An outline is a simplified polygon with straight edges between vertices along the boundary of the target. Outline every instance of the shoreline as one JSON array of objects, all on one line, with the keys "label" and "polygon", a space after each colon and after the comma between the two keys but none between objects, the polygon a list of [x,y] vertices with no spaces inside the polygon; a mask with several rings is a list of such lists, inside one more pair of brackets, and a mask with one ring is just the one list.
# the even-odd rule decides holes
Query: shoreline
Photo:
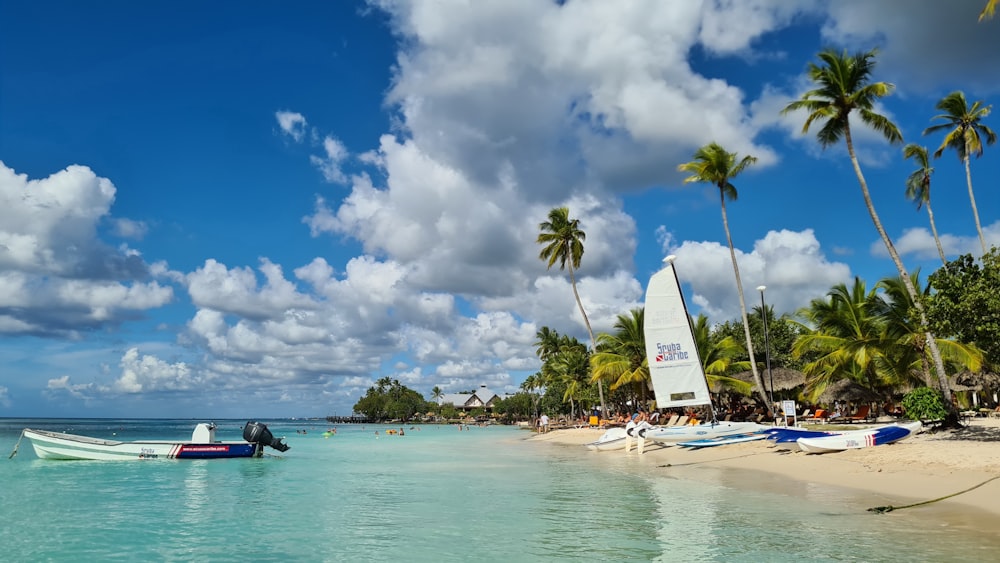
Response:
[{"label": "shoreline", "polygon": [[[656,468],[666,479],[672,472],[685,478],[699,479],[697,468],[713,468],[737,472],[750,478],[742,480],[750,486],[773,486],[774,478],[789,479],[806,484],[817,484],[845,490],[868,507],[890,506],[913,517],[934,518],[946,525],[958,526],[992,533],[1000,524],[1000,419],[972,419],[965,429],[934,432],[926,431],[895,444],[824,454],[775,451],[763,440],[702,449],[691,449],[647,444],[641,459],[634,446],[628,455],[623,450],[596,452],[583,449],[583,445],[598,439],[604,430],[584,428],[554,430],[542,435],[534,434],[526,439],[556,447],[579,447],[582,455],[633,457],[643,469]],[[905,506],[935,499],[943,500],[903,510]]]}]

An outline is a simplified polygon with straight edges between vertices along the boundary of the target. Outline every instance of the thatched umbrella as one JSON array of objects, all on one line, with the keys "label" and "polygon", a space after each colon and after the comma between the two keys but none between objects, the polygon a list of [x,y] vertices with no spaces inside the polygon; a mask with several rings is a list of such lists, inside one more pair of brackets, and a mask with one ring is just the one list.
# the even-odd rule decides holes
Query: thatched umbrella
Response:
[{"label": "thatched umbrella", "polygon": [[818,398],[820,403],[829,404],[839,401],[846,401],[852,403],[866,403],[880,400],[882,398],[878,394],[873,391],[850,379],[843,379],[827,386]]},{"label": "thatched umbrella", "polygon": [[954,375],[953,383],[971,389],[979,390],[984,389],[995,389],[1000,388],[1000,374],[992,373],[983,370],[976,372],[965,371]]},{"label": "thatched umbrella", "polygon": [[[770,379],[766,370],[760,374],[764,381],[765,390],[770,389],[771,378],[773,378],[774,387],[773,391],[783,391],[792,390],[805,385],[807,376],[802,372],[792,369],[791,368],[772,368]],[[743,371],[732,375],[733,378],[748,382],[753,382],[753,376],[751,371]]]}]

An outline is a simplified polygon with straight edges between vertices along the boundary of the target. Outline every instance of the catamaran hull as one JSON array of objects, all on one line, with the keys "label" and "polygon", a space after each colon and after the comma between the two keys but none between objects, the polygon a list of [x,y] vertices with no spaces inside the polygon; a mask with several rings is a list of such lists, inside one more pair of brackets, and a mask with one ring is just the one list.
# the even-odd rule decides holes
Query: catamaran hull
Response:
[{"label": "catamaran hull", "polygon": [[125,460],[148,459],[204,459],[260,457],[263,447],[260,443],[228,442],[197,443],[164,441],[142,441],[124,442],[39,430],[25,429],[23,434],[31,443],[37,457],[44,459],[67,460]]},{"label": "catamaran hull", "polygon": [[626,443],[627,436],[625,428],[613,428],[608,430],[596,441],[585,444],[588,449],[594,451],[610,451],[623,449]]},{"label": "catamaran hull", "polygon": [[689,426],[659,427],[645,430],[645,439],[664,444],[673,444],[698,440],[707,440],[717,438],[748,434],[757,432],[766,427],[750,422],[724,422],[713,424],[705,424]]}]

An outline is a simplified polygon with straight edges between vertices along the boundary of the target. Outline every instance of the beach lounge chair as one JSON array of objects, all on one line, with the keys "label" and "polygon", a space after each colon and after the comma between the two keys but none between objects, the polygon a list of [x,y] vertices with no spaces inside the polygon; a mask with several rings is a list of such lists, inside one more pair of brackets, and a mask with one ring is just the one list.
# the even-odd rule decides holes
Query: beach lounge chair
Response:
[{"label": "beach lounge chair", "polygon": [[827,422],[829,417],[829,412],[824,409],[817,409],[816,413],[811,417],[802,419],[803,422]]},{"label": "beach lounge chair", "polygon": [[664,426],[675,426],[680,416],[674,413],[666,423]]},{"label": "beach lounge chair", "polygon": [[844,420],[851,423],[856,422],[866,422],[870,417],[870,405],[862,405],[854,415],[843,417],[843,421]]},{"label": "beach lounge chair", "polygon": [[690,416],[684,415],[678,417],[678,419],[674,425],[677,426],[683,426],[687,424]]}]

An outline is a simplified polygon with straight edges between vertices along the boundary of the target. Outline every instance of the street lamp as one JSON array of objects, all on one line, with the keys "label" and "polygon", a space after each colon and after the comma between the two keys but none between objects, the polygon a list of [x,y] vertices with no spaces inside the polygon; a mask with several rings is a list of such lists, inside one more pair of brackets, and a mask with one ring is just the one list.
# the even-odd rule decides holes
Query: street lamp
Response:
[{"label": "street lamp", "polygon": [[768,328],[766,314],[766,307],[764,297],[764,293],[766,286],[762,285],[755,288],[760,292],[761,298],[761,312],[765,341],[765,351],[766,365],[769,381],[770,388],[769,395],[769,401],[773,407],[774,403],[773,398],[773,376],[771,371],[771,367],[769,349],[769,341]]}]

